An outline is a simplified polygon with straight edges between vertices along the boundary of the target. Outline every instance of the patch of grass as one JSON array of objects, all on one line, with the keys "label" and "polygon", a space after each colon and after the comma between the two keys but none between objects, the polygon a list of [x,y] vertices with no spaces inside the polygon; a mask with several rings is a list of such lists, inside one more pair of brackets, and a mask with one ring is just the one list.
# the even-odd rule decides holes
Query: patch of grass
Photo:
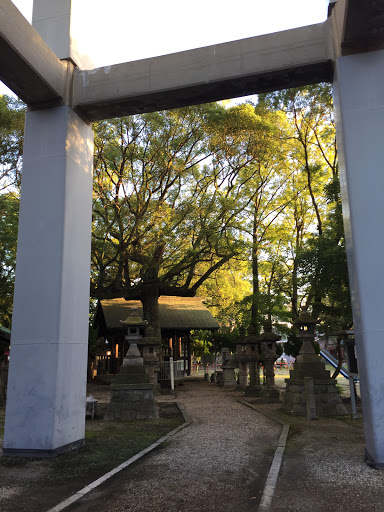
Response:
[{"label": "patch of grass", "polygon": [[[77,479],[86,479],[91,481],[119,465],[149,446],[178,426],[183,422],[183,418],[180,416],[149,421],[125,422],[109,422],[99,419],[86,422],[85,442],[84,446],[75,451],[64,454],[52,459],[37,459],[0,456],[0,476],[5,476],[7,469],[16,468],[24,469],[24,474],[35,463],[44,468],[44,474],[41,478],[46,482],[55,483]],[[3,431],[4,421],[4,410],[0,410],[0,432]],[[23,485],[29,484],[23,477]]]},{"label": "patch of grass", "polygon": [[104,428],[99,430],[86,430],[85,445],[75,452],[65,454],[50,460],[50,466],[52,470],[45,478],[51,480],[60,480],[82,476],[85,472],[102,474],[109,471],[141,451],[175,428],[181,423],[179,418],[164,418],[154,421],[128,422],[106,422],[99,420],[92,423],[102,422]]}]

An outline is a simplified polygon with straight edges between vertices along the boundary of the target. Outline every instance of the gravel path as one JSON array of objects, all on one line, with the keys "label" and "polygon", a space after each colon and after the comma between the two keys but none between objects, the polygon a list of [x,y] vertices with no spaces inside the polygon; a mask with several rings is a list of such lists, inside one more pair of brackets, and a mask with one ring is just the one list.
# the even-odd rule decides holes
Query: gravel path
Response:
[{"label": "gravel path", "polygon": [[178,393],[177,399],[185,406],[193,421],[191,425],[173,437],[166,445],[152,453],[111,481],[104,484],[73,507],[72,511],[123,512],[217,512],[240,512],[257,511],[261,496],[281,429],[279,425],[236,401],[238,394],[219,388],[214,384],[199,382],[188,382]]}]

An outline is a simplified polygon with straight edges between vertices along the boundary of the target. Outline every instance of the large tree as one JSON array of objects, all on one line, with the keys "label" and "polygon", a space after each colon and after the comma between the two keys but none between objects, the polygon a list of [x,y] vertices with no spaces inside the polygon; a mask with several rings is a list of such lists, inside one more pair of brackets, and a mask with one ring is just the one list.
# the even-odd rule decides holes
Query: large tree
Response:
[{"label": "large tree", "polygon": [[107,121],[96,125],[94,228],[92,256],[93,269],[92,292],[97,298],[123,296],[129,298],[140,298],[143,302],[145,318],[156,326],[158,322],[158,295],[194,295],[199,286],[217,269],[231,259],[241,247],[233,222],[231,206],[225,199],[222,189],[217,187],[218,176],[212,174],[212,152],[209,147],[209,125],[223,108],[214,104]]},{"label": "large tree", "polygon": [[[206,280],[215,276],[218,269],[243,252],[247,242],[242,234],[247,210],[260,196],[262,189],[269,188],[269,213],[280,210],[272,199],[277,195],[269,181],[279,158],[273,153],[280,144],[271,136],[276,129],[275,114],[261,113],[251,105],[242,105],[226,109],[221,105],[213,104],[127,118],[100,123],[96,131],[94,233],[93,256],[94,271],[93,292],[96,297],[122,296],[142,299],[145,317],[152,323],[157,323],[157,299],[160,294],[193,295]],[[265,231],[270,219],[262,225]]]}]

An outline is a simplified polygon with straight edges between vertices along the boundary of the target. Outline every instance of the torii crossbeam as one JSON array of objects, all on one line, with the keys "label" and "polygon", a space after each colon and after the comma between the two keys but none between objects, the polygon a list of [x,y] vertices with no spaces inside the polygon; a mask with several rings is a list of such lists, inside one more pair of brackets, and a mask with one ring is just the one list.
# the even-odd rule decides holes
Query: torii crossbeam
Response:
[{"label": "torii crossbeam", "polygon": [[94,69],[86,70],[71,30],[71,0],[34,0],[32,27],[9,0],[0,0],[0,79],[28,104],[26,123],[11,355],[4,443],[4,454],[50,456],[82,444],[84,436],[92,193],[93,136],[90,123],[101,119],[176,107],[333,80],[344,217],[357,346],[359,359],[368,463],[384,468],[384,327],[381,322],[384,309],[384,236],[382,227],[384,178],[384,147],[383,138],[384,114],[384,1],[341,0],[330,3],[330,15],[324,23],[163,56]]}]

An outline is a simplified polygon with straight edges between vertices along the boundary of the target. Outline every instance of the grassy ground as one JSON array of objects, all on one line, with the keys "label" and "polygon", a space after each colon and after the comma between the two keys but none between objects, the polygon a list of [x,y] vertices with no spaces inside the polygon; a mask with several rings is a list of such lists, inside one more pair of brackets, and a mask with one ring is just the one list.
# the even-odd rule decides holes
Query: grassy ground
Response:
[{"label": "grassy ground", "polygon": [[[23,511],[34,512],[41,512],[47,510],[60,502],[150,445],[175,428],[183,422],[182,416],[175,413],[169,417],[162,417],[158,420],[152,421],[128,422],[107,422],[100,419],[86,421],[85,445],[77,451],[61,455],[52,459],[37,459],[0,456],[0,511],[5,512]],[[4,409],[0,409],[0,434],[2,438],[4,421]]]}]

